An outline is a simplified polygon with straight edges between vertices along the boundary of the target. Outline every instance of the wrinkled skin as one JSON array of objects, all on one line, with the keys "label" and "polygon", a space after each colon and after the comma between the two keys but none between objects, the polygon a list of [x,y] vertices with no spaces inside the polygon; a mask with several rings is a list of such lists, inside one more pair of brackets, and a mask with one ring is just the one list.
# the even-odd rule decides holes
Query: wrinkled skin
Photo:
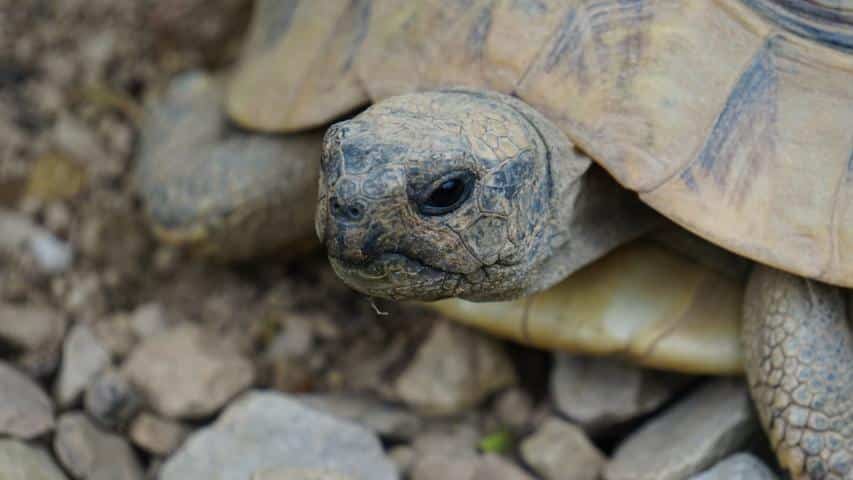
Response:
[{"label": "wrinkled skin", "polygon": [[[520,101],[498,94],[463,91],[447,91],[400,96],[380,103],[350,121],[332,126],[325,139],[316,228],[337,273],[352,287],[368,295],[397,299],[431,300],[453,296],[476,300],[515,298],[545,289],[589,262],[648,229],[641,210],[632,209],[630,202],[597,202],[617,195],[595,179],[595,171],[554,126]],[[853,479],[853,414],[850,409],[853,386],[853,346],[843,290],[764,267],[754,268],[745,296],[743,336],[750,389],[763,423],[782,465],[797,479]],[[449,188],[457,202],[437,215],[428,208],[431,201],[448,179],[471,180],[470,196],[462,189]]]},{"label": "wrinkled skin", "polygon": [[[354,119],[331,126],[325,139],[316,227],[337,273],[351,286],[367,295],[397,299],[416,298],[428,301],[452,296],[481,301],[514,298],[546,288],[573,270],[648,229],[654,216],[595,174],[587,174],[591,161],[575,152],[565,136],[531,108],[509,97],[462,90],[397,97],[376,105]],[[458,207],[442,214],[429,213],[429,197],[447,181],[455,181],[462,195]],[[572,225],[593,220],[600,226],[585,237],[571,237]],[[597,190],[603,200],[594,205],[576,201],[583,190]],[[614,210],[620,202],[626,214],[620,217]],[[615,227],[612,219],[621,219],[625,226]],[[640,211],[631,221],[627,217],[632,210]],[[571,250],[574,262],[563,258]],[[609,211],[608,219],[600,214]]]}]

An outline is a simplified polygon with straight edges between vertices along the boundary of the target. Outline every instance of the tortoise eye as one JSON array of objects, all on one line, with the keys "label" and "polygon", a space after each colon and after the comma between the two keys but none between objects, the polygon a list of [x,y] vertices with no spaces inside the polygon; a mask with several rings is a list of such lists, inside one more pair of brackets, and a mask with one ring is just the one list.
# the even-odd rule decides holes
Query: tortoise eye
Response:
[{"label": "tortoise eye", "polygon": [[474,178],[472,174],[466,172],[455,175],[449,178],[442,179],[438,183],[426,197],[426,199],[419,205],[421,213],[428,216],[435,216],[447,214],[455,210],[467,200],[473,190]]}]

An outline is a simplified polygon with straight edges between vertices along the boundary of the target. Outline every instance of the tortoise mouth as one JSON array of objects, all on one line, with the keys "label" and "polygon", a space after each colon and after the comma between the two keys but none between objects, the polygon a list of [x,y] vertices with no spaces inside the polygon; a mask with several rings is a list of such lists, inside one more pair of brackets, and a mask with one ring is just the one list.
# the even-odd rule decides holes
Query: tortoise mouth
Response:
[{"label": "tortoise mouth", "polygon": [[458,285],[459,281],[452,281],[459,275],[427,265],[420,261],[399,253],[385,253],[374,259],[361,263],[355,264],[333,256],[329,257],[330,262],[337,275],[349,286],[359,292],[371,296],[396,300],[416,300],[431,301],[450,297],[454,295],[455,288],[448,288],[449,285]]}]

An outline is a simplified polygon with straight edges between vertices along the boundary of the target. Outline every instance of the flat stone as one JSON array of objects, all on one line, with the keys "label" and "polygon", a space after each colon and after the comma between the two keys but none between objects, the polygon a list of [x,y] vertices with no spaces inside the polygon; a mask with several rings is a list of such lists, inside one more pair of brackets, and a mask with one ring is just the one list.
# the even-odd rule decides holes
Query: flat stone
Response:
[{"label": "flat stone", "polygon": [[740,453],[731,456],[724,460],[718,463],[712,468],[698,475],[691,477],[691,480],[777,480],[777,476],[760,460],[751,454],[744,453]]},{"label": "flat stone", "polygon": [[423,413],[444,415],[458,413],[478,404],[491,394],[515,383],[517,379],[513,364],[499,342],[494,338],[468,328],[445,321],[437,323],[417,352],[413,360],[394,382],[394,390],[401,400]]},{"label": "flat stone", "polygon": [[110,355],[107,349],[102,345],[89,327],[83,324],[77,324],[71,330],[64,343],[59,377],[56,388],[56,394],[59,404],[64,407],[68,406],[74,403],[96,375],[110,365]]},{"label": "flat stone", "polygon": [[50,308],[30,305],[22,306],[0,303],[0,340],[16,348],[28,350],[35,350],[45,346],[53,344],[60,340],[64,334],[66,324],[65,317],[58,312]]},{"label": "flat stone", "polygon": [[213,425],[202,429],[190,436],[184,444],[163,466],[160,480],[229,480],[247,478],[274,468],[319,470],[350,477],[354,480],[393,480],[399,478],[394,466],[385,456],[380,443],[374,434],[365,428],[307,408],[292,397],[269,391],[253,391],[242,396],[231,404]]},{"label": "flat stone", "polygon": [[18,441],[4,438],[0,443],[0,479],[5,480],[68,480],[65,475],[54,462],[50,455],[41,449],[33,447]]},{"label": "flat stone", "polygon": [[58,420],[54,442],[54,450],[65,468],[77,479],[94,480],[142,480],[143,474],[139,462],[129,444],[122,437],[104,432],[95,426],[83,413],[67,413]]},{"label": "flat stone", "polygon": [[479,439],[479,433],[469,426],[461,425],[447,432],[441,431],[433,431],[424,433],[415,438],[413,443],[414,455],[410,475],[412,480],[451,479],[468,480],[472,478],[478,468],[479,456],[476,450],[476,446]]},{"label": "flat stone", "polygon": [[577,426],[554,417],[546,420],[534,434],[524,440],[521,445],[521,454],[524,460],[529,466],[546,480],[557,480],[567,478],[575,480],[594,480],[598,479],[606,458],[589,440],[583,430]]},{"label": "flat stone", "polygon": [[605,479],[610,480],[682,480],[709,467],[741,446],[758,428],[746,389],[742,381],[733,379],[718,379],[711,382],[692,393],[680,403],[647,423],[619,446],[605,469]]},{"label": "flat stone", "polygon": [[22,439],[30,439],[41,435],[53,429],[54,423],[52,402],[42,389],[28,377],[7,364],[0,362],[0,435],[6,435]]},{"label": "flat stone", "polygon": [[177,422],[148,413],[142,413],[135,418],[130,427],[129,434],[133,443],[149,453],[164,456],[170,454],[178,448],[190,432],[189,428]]},{"label": "flat stone", "polygon": [[616,358],[594,357],[558,353],[554,355],[555,363],[550,380],[551,392],[558,410],[588,431],[600,431],[648,413],[658,408],[685,386],[691,377],[679,374],[643,369]]},{"label": "flat stone", "polygon": [[254,370],[252,364],[230,344],[192,324],[183,324],[160,332],[148,338],[135,348],[125,363],[124,370],[132,383],[157,412],[167,417],[192,419],[206,416],[216,412],[230,399],[250,386],[254,380]]},{"label": "flat stone", "polygon": [[410,439],[422,429],[423,423],[420,417],[405,409],[374,398],[362,395],[346,394],[320,394],[316,395],[301,395],[296,397],[300,402],[313,409],[360,424],[382,436],[395,439]]}]

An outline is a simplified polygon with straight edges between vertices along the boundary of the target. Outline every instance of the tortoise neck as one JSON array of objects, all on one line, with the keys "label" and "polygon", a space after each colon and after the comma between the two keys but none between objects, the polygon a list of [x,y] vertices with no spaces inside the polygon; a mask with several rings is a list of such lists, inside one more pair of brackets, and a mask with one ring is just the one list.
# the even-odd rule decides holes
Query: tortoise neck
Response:
[{"label": "tortoise neck", "polygon": [[[576,182],[573,189],[555,184],[555,192],[560,192],[555,201],[551,254],[541,263],[534,281],[528,288],[527,295],[547,289],[583,267],[602,257],[614,249],[644,235],[664,224],[666,220],[639,200],[636,194],[620,186],[600,167],[593,165]],[[566,193],[574,190],[573,194]]]}]

